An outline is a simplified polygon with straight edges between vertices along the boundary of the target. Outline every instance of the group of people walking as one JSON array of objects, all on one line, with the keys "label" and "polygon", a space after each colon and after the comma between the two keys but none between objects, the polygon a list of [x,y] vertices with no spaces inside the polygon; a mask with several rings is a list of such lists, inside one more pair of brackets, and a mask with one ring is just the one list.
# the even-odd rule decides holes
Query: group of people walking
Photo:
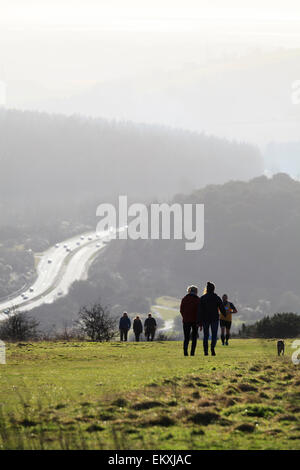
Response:
[{"label": "group of people walking", "polygon": [[[216,355],[215,350],[219,325],[220,323],[222,345],[228,346],[229,342],[232,319],[232,314],[237,313],[237,310],[233,304],[228,301],[228,297],[225,293],[221,299],[215,292],[215,285],[208,281],[204,293],[200,298],[198,295],[198,288],[195,286],[189,286],[186,294],[181,301],[180,310],[182,317],[184,337],[184,341],[183,345],[184,355],[188,357],[188,347],[191,339],[191,346],[190,355],[194,357],[196,348],[198,335],[198,329],[203,330],[203,345],[204,353],[207,357],[209,348],[209,338],[211,334],[211,341],[210,348],[212,357]],[[144,328],[140,317],[136,316],[133,322],[133,330],[135,335],[135,339],[138,343],[143,330],[147,341],[153,341],[157,325],[155,318],[149,313],[144,323]],[[131,321],[126,311],[119,320],[120,341],[127,341],[129,331],[131,327]]]},{"label": "group of people walking", "polygon": [[[150,312],[144,323],[144,333],[147,341],[153,341],[157,325],[155,318],[153,318]],[[131,327],[131,321],[128,315],[125,311],[120,319],[119,323],[120,337],[120,341],[127,341],[128,333]],[[143,330],[142,322],[139,316],[136,316],[133,322],[133,330],[135,335],[135,339],[138,343]]]},{"label": "group of people walking", "polygon": [[209,342],[210,331],[211,333],[211,342],[210,346],[212,356],[216,355],[215,350],[217,339],[218,328],[220,322],[221,332],[221,338],[222,344],[227,346],[229,343],[231,323],[232,323],[232,314],[237,313],[235,306],[228,301],[228,297],[225,293],[221,299],[215,292],[215,287],[213,283],[207,282],[204,294],[200,297],[198,295],[198,288],[195,286],[189,286],[187,290],[187,295],[181,300],[180,312],[182,316],[184,336],[184,341],[183,345],[184,355],[188,357],[188,347],[191,338],[192,342],[190,355],[194,357],[196,348],[198,335],[198,328],[203,329],[203,343],[204,355],[208,356]]}]

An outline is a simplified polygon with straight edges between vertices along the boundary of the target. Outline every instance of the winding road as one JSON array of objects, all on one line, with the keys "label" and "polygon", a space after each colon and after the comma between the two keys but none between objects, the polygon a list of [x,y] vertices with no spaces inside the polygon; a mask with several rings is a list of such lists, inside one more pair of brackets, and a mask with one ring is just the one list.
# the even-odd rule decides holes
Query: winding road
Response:
[{"label": "winding road", "polygon": [[35,255],[39,260],[37,266],[37,278],[30,288],[22,292],[18,292],[15,296],[11,295],[6,299],[2,299],[0,303],[0,320],[5,319],[9,313],[15,310],[19,311],[28,311],[45,303],[51,303],[68,293],[70,287],[74,281],[87,279],[88,269],[95,257],[115,235],[114,229],[109,231],[98,233],[92,232],[84,233],[63,241],[48,249],[45,252]]}]

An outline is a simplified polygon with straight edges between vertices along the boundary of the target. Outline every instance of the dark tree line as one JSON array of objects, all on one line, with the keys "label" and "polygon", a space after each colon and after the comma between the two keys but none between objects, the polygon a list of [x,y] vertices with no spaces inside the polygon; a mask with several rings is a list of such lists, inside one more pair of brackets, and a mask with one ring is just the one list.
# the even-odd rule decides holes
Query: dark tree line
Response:
[{"label": "dark tree line", "polygon": [[273,317],[267,316],[252,325],[247,326],[243,323],[241,330],[239,330],[239,336],[245,338],[249,337],[258,338],[294,338],[300,336],[300,315],[293,313],[276,313]]}]

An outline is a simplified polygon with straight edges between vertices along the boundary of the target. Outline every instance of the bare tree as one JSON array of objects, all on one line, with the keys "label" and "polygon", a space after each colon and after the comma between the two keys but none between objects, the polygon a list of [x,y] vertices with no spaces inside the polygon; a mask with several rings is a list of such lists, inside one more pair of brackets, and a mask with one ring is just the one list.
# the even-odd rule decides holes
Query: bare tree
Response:
[{"label": "bare tree", "polygon": [[80,330],[88,336],[93,341],[97,341],[101,342],[105,341],[109,341],[115,337],[118,333],[116,318],[112,317],[108,308],[102,306],[100,302],[98,302],[90,306],[84,306],[80,308],[78,321],[76,323]]},{"label": "bare tree", "polygon": [[37,339],[39,334],[37,329],[40,323],[26,313],[17,312],[10,316],[6,319],[0,322],[0,338],[4,340],[17,341],[26,341],[34,339]]}]

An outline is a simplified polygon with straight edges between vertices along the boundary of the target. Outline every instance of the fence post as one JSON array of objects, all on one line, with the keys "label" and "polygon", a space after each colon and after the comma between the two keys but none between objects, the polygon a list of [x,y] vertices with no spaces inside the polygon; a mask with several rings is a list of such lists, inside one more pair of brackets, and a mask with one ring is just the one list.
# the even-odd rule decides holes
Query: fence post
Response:
[{"label": "fence post", "polygon": [[6,347],[4,342],[0,340],[0,364],[6,364]]}]

